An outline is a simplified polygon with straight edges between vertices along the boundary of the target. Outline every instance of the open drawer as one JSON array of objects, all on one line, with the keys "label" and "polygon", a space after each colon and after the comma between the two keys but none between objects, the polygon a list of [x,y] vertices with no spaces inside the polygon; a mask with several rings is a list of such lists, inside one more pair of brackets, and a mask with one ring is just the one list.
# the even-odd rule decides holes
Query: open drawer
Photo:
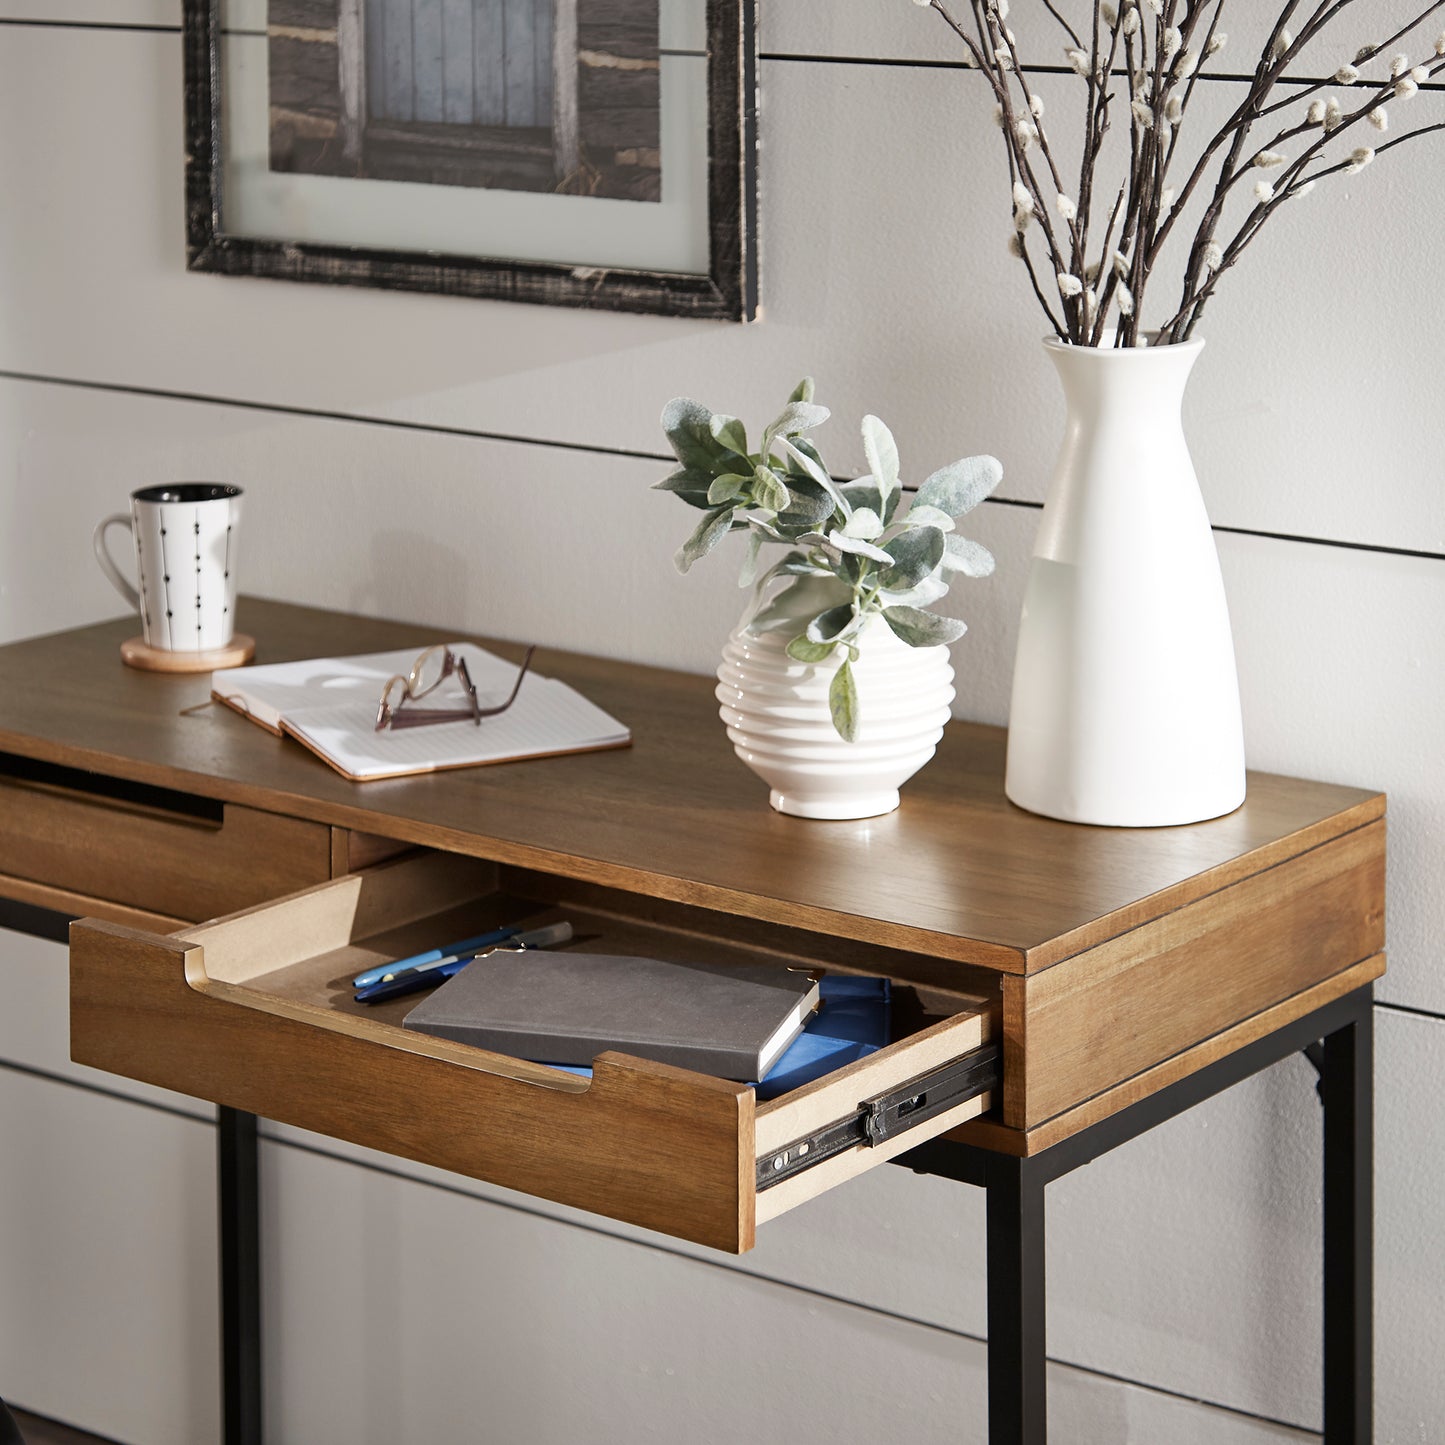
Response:
[{"label": "open drawer", "polygon": [[[911,984],[911,957],[753,923],[450,855],[424,854],[389,863],[169,936],[87,919],[71,925],[71,1054],[77,1062],[733,1252],[751,1248],[756,1224],[986,1110],[996,1077],[989,984],[963,970],[965,992]],[[894,977],[894,1043],[870,1056],[776,1099],[758,1104],[751,1087],[614,1052],[598,1056],[591,1079],[401,1028],[416,995],[371,1007],[352,1002],[350,978],[376,963],[518,918],[544,922],[566,916],[580,948],[715,963],[784,959]]]}]

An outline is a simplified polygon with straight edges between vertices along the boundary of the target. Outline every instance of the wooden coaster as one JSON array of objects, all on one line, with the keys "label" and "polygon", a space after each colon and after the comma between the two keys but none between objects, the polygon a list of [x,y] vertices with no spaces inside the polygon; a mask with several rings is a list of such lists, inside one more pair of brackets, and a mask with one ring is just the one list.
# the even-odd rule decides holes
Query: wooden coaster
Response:
[{"label": "wooden coaster", "polygon": [[129,666],[146,671],[172,673],[200,673],[243,665],[254,657],[255,641],[251,636],[237,633],[225,647],[204,651],[174,651],[155,648],[147,645],[141,636],[122,642],[120,650],[123,661]]}]

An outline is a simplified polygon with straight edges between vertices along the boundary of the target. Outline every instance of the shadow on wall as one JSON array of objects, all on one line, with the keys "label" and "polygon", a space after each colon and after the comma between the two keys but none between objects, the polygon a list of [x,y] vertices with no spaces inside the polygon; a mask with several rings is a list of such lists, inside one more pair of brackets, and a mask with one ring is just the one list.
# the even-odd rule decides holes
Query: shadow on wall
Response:
[{"label": "shadow on wall", "polygon": [[370,540],[370,566],[358,569],[341,607],[372,616],[392,616],[415,620],[441,619],[444,627],[490,631],[488,616],[473,617],[468,605],[468,595],[479,582],[485,584],[485,549],[480,538],[476,547],[457,548],[420,533],[393,530],[376,533]]}]

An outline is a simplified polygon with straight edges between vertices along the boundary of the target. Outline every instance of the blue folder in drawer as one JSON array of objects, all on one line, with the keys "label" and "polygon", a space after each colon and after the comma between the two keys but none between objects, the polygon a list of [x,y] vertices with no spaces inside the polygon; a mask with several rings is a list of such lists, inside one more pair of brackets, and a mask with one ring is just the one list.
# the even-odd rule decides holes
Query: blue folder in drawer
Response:
[{"label": "blue folder in drawer", "polygon": [[[764,1080],[754,1086],[759,1100],[775,1098],[879,1050],[889,1042],[891,984],[887,978],[826,974],[820,984],[821,1006]],[[591,1068],[553,1065],[570,1073],[590,1078]]]}]

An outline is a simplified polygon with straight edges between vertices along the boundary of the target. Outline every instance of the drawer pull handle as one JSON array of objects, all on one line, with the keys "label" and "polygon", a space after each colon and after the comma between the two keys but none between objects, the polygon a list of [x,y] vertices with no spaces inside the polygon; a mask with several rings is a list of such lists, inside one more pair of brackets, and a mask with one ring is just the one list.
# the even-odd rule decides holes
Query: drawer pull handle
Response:
[{"label": "drawer pull handle", "polygon": [[861,1103],[854,1114],[793,1142],[757,1163],[755,1185],[760,1192],[814,1165],[860,1145],[874,1146],[908,1131],[998,1086],[1000,1050],[997,1044],[986,1044],[957,1060],[911,1080],[899,1088]]},{"label": "drawer pull handle", "polygon": [[221,801],[201,797],[158,785],[141,783],[0,751],[0,781],[54,790],[88,800],[134,807],[174,816],[178,821],[193,822],[218,827],[224,822],[224,806]]}]

